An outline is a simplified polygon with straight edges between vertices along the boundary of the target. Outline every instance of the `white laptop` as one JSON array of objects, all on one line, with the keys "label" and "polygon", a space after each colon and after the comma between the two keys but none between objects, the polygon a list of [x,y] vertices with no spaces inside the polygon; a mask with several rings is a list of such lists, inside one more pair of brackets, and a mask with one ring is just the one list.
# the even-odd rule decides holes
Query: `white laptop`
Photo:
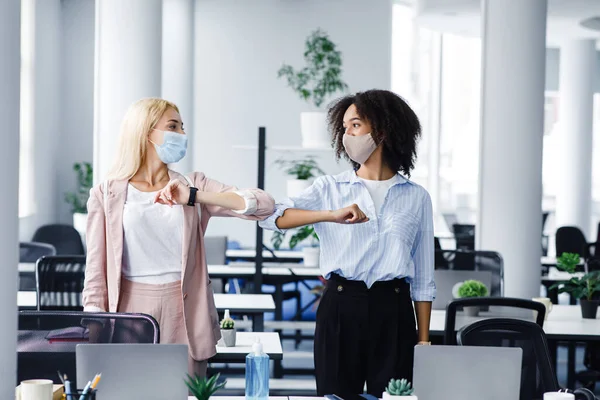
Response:
[{"label": "white laptop", "polygon": [[81,344],[76,346],[77,387],[81,389],[98,373],[103,374],[97,388],[96,400],[133,399],[156,400],[188,400],[188,391],[185,380],[188,369],[188,346],[177,344]]},{"label": "white laptop", "polygon": [[519,400],[521,376],[522,348],[465,346],[435,346],[416,346],[414,363],[413,382],[415,393],[419,400]]}]

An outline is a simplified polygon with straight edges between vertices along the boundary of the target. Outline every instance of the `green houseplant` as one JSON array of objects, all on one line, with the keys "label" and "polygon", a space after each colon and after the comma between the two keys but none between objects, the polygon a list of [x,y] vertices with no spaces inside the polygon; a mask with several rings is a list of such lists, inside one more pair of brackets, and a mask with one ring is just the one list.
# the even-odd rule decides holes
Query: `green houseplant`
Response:
[{"label": "green houseplant", "polygon": [[[459,286],[458,291],[458,298],[467,298],[484,297],[488,295],[488,289],[485,284],[480,281],[476,280],[466,280]],[[479,312],[479,308],[475,306],[473,307],[464,307],[463,311],[469,316],[477,316]]]},{"label": "green houseplant", "polygon": [[287,184],[287,197],[296,197],[303,191],[310,186],[314,177],[325,174],[325,173],[318,165],[317,161],[311,156],[304,157],[306,158],[292,160],[278,159],[275,163],[283,169],[283,171],[294,179],[288,179]]},{"label": "green houseplant", "polygon": [[409,382],[405,379],[391,379],[382,396],[382,400],[390,400],[399,398],[405,400],[417,400],[417,396],[414,395],[414,390]]},{"label": "green houseplant", "polygon": [[185,382],[186,386],[188,387],[191,393],[196,399],[201,400],[209,400],[212,395],[217,391],[225,386],[226,381],[219,383],[218,381],[221,374],[215,374],[211,378],[186,375],[188,376]]},{"label": "green houseplant", "polygon": [[73,165],[73,170],[75,171],[77,178],[77,187],[75,191],[65,193],[65,200],[71,207],[73,214],[73,225],[78,232],[83,236],[85,235],[87,220],[87,201],[89,197],[89,193],[93,183],[93,172],[92,165],[87,162],[78,162]]},{"label": "green houseplant", "polygon": [[227,309],[224,314],[224,317],[220,324],[221,334],[224,343],[226,347],[234,347],[236,343],[236,335],[235,322],[230,316],[229,310]]},{"label": "green houseplant", "polygon": [[[588,319],[595,319],[597,314],[598,306],[600,302],[597,295],[600,291],[600,271],[595,271],[584,274],[580,277],[576,276],[572,276],[568,281],[556,283],[549,288],[554,289],[558,288],[559,293],[569,293],[575,298],[580,300],[582,317]],[[576,274],[576,267],[580,261],[580,254],[564,252],[557,260],[557,268],[570,274]]]},{"label": "green houseplant", "polygon": [[[294,232],[289,239],[289,248],[293,249],[300,243],[308,239],[308,245],[302,248],[303,251],[304,265],[308,267],[319,267],[319,256],[320,252],[319,243],[319,239],[312,225],[307,225],[292,231]],[[275,249],[279,250],[287,234],[278,232],[274,232],[271,241]]]},{"label": "green houseplant", "polygon": [[286,80],[288,86],[298,94],[301,99],[312,104],[317,111],[301,113],[301,119],[302,145],[309,148],[327,147],[330,141],[327,131],[326,114],[319,109],[326,100],[338,92],[345,91],[349,86],[342,80],[342,54],[330,39],[327,33],[319,28],[311,33],[305,42],[305,48],[303,56],[306,65],[298,70],[287,64],[283,64],[278,71],[277,76]]}]

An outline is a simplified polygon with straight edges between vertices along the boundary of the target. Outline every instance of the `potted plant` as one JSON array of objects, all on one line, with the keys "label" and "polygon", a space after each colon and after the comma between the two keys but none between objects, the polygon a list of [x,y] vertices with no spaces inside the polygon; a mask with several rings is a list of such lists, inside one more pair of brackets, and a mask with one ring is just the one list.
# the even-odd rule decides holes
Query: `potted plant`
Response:
[{"label": "potted plant", "polygon": [[75,163],[72,169],[76,172],[77,178],[77,188],[75,192],[69,192],[65,193],[65,200],[71,207],[73,214],[73,226],[82,236],[84,239],[87,222],[87,201],[89,197],[89,192],[92,187],[93,177],[93,172],[91,164],[87,162],[83,162],[79,163]]},{"label": "potted plant", "polygon": [[[485,284],[480,281],[476,280],[467,280],[461,284],[458,290],[458,297],[463,298],[486,297],[488,293],[488,289]],[[479,307],[474,306],[472,307],[464,307],[463,310],[467,316],[477,316],[479,312]]]},{"label": "potted plant", "polygon": [[382,396],[382,400],[392,400],[396,399],[409,400],[418,400],[417,396],[413,394],[414,390],[411,386],[411,383],[405,379],[391,379]]},{"label": "potted plant", "polygon": [[234,320],[230,316],[229,310],[225,310],[224,319],[220,322],[221,333],[224,343],[226,347],[234,347],[236,343],[236,332]]},{"label": "potted plant", "polygon": [[[551,286],[550,289],[554,289],[558,288],[559,293],[568,292],[575,298],[580,300],[582,318],[591,319],[595,319],[597,314],[598,306],[600,302],[595,294],[600,292],[600,271],[594,271],[579,277],[572,277],[566,282],[560,282]],[[580,258],[579,254],[573,253],[563,253],[557,260],[557,267],[562,270],[571,274],[575,273],[576,266],[579,264]]]},{"label": "potted plant", "polygon": [[319,167],[313,156],[309,156],[299,160],[286,160],[280,159],[275,162],[282,167],[286,173],[294,178],[287,181],[287,197],[296,197],[312,184],[312,179],[318,175],[323,175],[324,171]]},{"label": "potted plant", "polygon": [[278,70],[278,78],[285,78],[289,86],[304,100],[313,104],[315,111],[301,113],[302,146],[308,148],[319,148],[328,147],[331,141],[327,131],[326,113],[320,108],[326,99],[339,91],[347,90],[348,86],[342,79],[342,60],[341,53],[325,32],[317,28],[306,40],[305,45],[304,58],[306,65],[299,70],[295,70],[292,66],[285,64]]},{"label": "potted plant", "polygon": [[187,375],[187,380],[185,380],[186,385],[189,389],[191,394],[198,400],[209,400],[212,395],[218,390],[224,387],[226,383],[226,380],[220,383],[218,382],[220,375],[218,373],[210,378],[194,376]]},{"label": "potted plant", "polygon": [[[319,267],[319,262],[320,254],[319,239],[312,225],[307,225],[295,230],[295,233],[289,238],[289,245],[290,249],[293,249],[301,242],[308,239],[308,245],[304,246],[302,250],[303,254],[304,265],[308,267]],[[279,250],[280,247],[286,235],[275,231],[271,240],[275,250]]]}]

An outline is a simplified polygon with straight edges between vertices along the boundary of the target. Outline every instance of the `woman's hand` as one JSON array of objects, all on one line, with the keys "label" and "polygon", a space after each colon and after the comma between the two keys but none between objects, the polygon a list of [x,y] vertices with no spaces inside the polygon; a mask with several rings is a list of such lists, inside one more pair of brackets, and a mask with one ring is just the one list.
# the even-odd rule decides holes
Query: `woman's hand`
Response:
[{"label": "woman's hand", "polygon": [[363,211],[356,204],[352,204],[352,205],[344,208],[332,211],[332,218],[331,222],[341,223],[346,224],[350,224],[363,223],[368,221],[369,219]]},{"label": "woman's hand", "polygon": [[172,206],[175,205],[184,205],[188,203],[189,199],[190,192],[190,188],[185,183],[178,179],[174,179],[169,182],[165,187],[156,194],[154,201],[156,203]]}]

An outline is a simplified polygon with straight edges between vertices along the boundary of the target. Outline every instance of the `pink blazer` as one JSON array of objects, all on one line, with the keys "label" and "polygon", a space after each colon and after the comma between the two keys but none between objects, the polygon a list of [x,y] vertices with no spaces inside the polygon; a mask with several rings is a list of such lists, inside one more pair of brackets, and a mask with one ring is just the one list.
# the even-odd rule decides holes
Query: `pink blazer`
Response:
[{"label": "pink blazer", "polygon": [[[194,207],[184,207],[182,278],[182,293],[185,323],[190,346],[190,355],[197,360],[207,359],[216,354],[216,344],[220,337],[219,321],[213,298],[213,292],[207,269],[204,244],[204,235],[209,219],[214,216],[233,216],[251,220],[263,220],[274,212],[274,200],[269,194],[256,188],[248,191],[255,197],[257,204],[256,212],[252,215],[241,215],[233,211],[214,206],[198,205]],[[103,184],[97,185],[91,189],[87,206],[88,216],[86,237],[87,243],[87,255],[83,302],[84,307],[96,307],[107,312],[116,312],[119,304],[123,253],[123,213],[127,192],[128,180],[108,181],[106,203],[104,201]],[[238,190],[206,177],[203,173],[195,172],[189,176],[199,191],[216,192],[225,192]],[[170,179],[177,178],[187,183],[184,177],[175,171],[169,171]]]}]

